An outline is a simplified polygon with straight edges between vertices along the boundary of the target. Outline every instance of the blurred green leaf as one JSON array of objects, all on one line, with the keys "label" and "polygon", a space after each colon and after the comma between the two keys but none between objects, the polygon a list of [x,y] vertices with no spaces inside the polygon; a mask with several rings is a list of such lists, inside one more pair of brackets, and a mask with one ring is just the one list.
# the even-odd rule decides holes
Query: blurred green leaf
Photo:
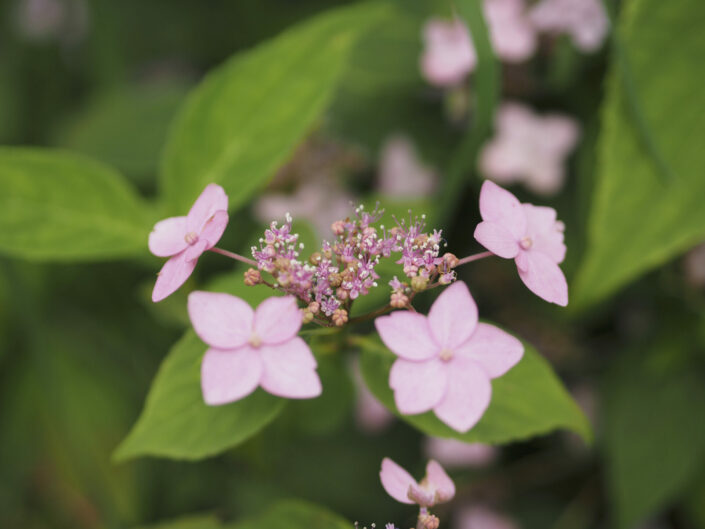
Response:
[{"label": "blurred green leaf", "polygon": [[329,101],[346,62],[349,50],[363,29],[379,19],[388,10],[385,3],[361,3],[322,14],[245,53],[239,54],[208,76],[190,96],[175,122],[164,153],[162,179],[164,197],[170,210],[177,212],[186,210],[206,185],[213,182],[223,185],[229,195],[231,210],[241,206],[268,181],[275,171],[292,153],[297,144],[310,129]]},{"label": "blurred green leaf", "polygon": [[166,138],[168,127],[186,93],[186,85],[180,82],[160,82],[146,85],[130,85],[99,95],[90,101],[87,106],[63,123],[54,135],[56,145],[91,156],[118,169],[138,184],[148,184],[156,179],[159,157]]},{"label": "blurred green leaf", "polygon": [[663,355],[658,363],[653,362],[655,355],[640,351],[625,358],[609,375],[604,401],[606,406],[605,445],[609,481],[615,502],[616,527],[623,529],[631,528],[663,509],[701,472],[705,456],[705,423],[702,419],[705,415],[705,380],[693,369],[663,365],[663,360],[673,356],[673,341],[661,345]]},{"label": "blurred green leaf", "polygon": [[256,433],[273,420],[283,409],[285,401],[259,390],[244,399],[222,406],[207,406],[203,400],[200,382],[200,362],[207,347],[191,330],[168,353],[153,382],[143,411],[127,437],[116,450],[114,457],[118,462],[140,456],[157,456],[177,459],[196,460],[217,454],[242,442]]},{"label": "blurred green leaf", "polygon": [[66,261],[106,259],[139,255],[146,251],[147,236],[154,220],[145,204],[121,176],[110,168],[88,158],[62,151],[4,147],[0,150],[0,252],[16,257],[38,260],[59,260]]},{"label": "blurred green leaf", "polygon": [[469,443],[501,444],[547,433],[562,428],[575,431],[587,441],[591,440],[591,430],[586,418],[561,383],[546,360],[529,345],[524,342],[525,352],[522,360],[505,375],[492,381],[492,399],[488,409],[477,425],[464,434],[459,433],[440,421],[432,412],[416,415],[403,415],[395,408],[393,392],[389,385],[389,371],[396,358],[377,338],[361,338],[356,341],[362,349],[361,369],[365,382],[377,399],[396,415],[426,434],[438,437],[457,439]]},{"label": "blurred green leaf", "polygon": [[[613,67],[604,108],[597,183],[590,217],[588,250],[574,288],[574,303],[584,305],[602,299],[629,281],[687,249],[705,237],[705,210],[700,203],[705,190],[705,180],[702,176],[705,156],[699,137],[705,123],[705,94],[701,88],[701,68],[705,47],[705,4],[694,0],[679,2],[660,2],[656,0],[637,0],[624,7],[621,24],[622,45],[629,57],[634,86],[640,99],[644,123],[635,123],[624,86],[622,70]],[[650,126],[649,134],[663,157],[661,164],[644,142],[638,126]],[[662,163],[668,166],[674,178],[661,178]],[[655,56],[668,57],[666,61],[654,61]]]},{"label": "blurred green leaf", "polygon": [[352,524],[339,516],[323,508],[307,502],[290,500],[278,503],[264,514],[250,520],[233,525],[230,529],[350,529]]},{"label": "blurred green leaf", "polygon": [[168,521],[161,522],[156,524],[146,526],[142,526],[137,529],[219,529],[223,528],[223,525],[217,517],[212,515],[191,515]]}]

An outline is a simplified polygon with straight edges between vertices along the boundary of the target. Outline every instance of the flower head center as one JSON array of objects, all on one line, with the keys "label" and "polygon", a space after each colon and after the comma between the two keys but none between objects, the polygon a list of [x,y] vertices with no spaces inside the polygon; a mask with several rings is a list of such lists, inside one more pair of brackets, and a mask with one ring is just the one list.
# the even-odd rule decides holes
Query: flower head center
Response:
[{"label": "flower head center", "polygon": [[249,344],[253,347],[257,348],[261,346],[262,342],[261,338],[253,331],[248,341]]},{"label": "flower head center", "polygon": [[520,247],[524,250],[526,250],[530,249],[533,243],[532,239],[530,237],[526,236],[521,239],[519,243]]},{"label": "flower head center", "polygon": [[442,361],[446,362],[450,361],[453,357],[454,354],[452,350],[447,348],[445,348],[441,350],[439,357]]},{"label": "flower head center", "polygon": [[198,240],[198,235],[194,232],[189,232],[184,236],[184,240],[188,243],[187,244],[191,245],[195,244]]}]

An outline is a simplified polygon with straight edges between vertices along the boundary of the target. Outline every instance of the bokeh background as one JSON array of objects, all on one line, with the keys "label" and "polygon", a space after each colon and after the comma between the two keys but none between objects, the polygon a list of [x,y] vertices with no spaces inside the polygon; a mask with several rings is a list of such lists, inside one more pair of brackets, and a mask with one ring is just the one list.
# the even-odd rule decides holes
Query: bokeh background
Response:
[{"label": "bokeh background", "polygon": [[[522,200],[554,206],[565,224],[568,255],[564,267],[572,289],[582,269],[584,283],[577,306],[562,310],[533,297],[517,279],[511,263],[488,259],[460,271],[486,316],[529,340],[551,363],[593,424],[595,442],[589,446],[572,433],[560,432],[495,448],[439,446],[370,403],[353,370],[329,373],[333,392],[322,410],[291,410],[241,446],[197,462],[144,457],[116,464],[110,457],[136,420],[160,362],[187,326],[184,292],[157,306],[149,301],[158,261],[145,252],[141,258],[91,263],[25,259],[4,251],[0,258],[0,527],[79,529],[136,527],[201,512],[231,521],[266,510],[276,499],[296,497],[319,503],[353,521],[413,525],[413,512],[388,498],[377,480],[380,460],[389,455],[419,475],[428,456],[445,457],[460,491],[456,500],[439,511],[444,527],[471,529],[705,528],[705,400],[703,389],[705,251],[696,245],[705,233],[699,213],[703,167],[692,154],[702,142],[698,125],[703,122],[702,69],[686,57],[702,57],[705,16],[697,1],[674,0],[651,18],[641,13],[660,3],[638,0],[606,3],[604,35],[586,49],[566,32],[539,32],[531,56],[517,61],[496,58],[489,78],[486,59],[453,86],[437,86],[420,68],[424,26],[432,16],[449,18],[452,10],[444,2],[393,2],[393,15],[364,34],[354,48],[329,106],[266,188],[233,215],[222,246],[243,251],[268,222],[290,211],[309,238],[323,238],[331,221],[349,214],[351,202],[382,200],[384,207],[425,212],[443,228],[450,250],[460,256],[482,250],[473,240],[479,184],[493,172],[480,164],[482,149],[499,134],[485,103],[518,102],[537,115],[558,114],[574,123],[578,134],[557,160],[562,175],[549,192],[532,187],[531,175],[516,179],[511,188]],[[324,10],[347,2],[266,0],[244,2],[173,0],[0,0],[0,143],[55,147],[86,154],[118,169],[149,199],[156,197],[160,158],[172,120],[186,96],[209,71],[233,56]],[[599,234],[614,229],[617,239],[604,246],[616,269],[634,266],[615,280],[611,260],[594,257],[584,272],[590,240],[599,247]],[[229,262],[204,258],[186,291],[230,269]],[[640,148],[620,159],[621,122],[634,128]],[[660,54],[638,41],[666,33],[675,44]],[[651,205],[644,196],[651,183],[644,164],[666,181]],[[639,22],[658,24],[637,35],[628,32]],[[622,103],[605,104],[611,86]],[[484,118],[487,131],[467,135]],[[542,148],[536,143],[524,147],[533,154]],[[659,67],[672,67],[660,82]],[[470,158],[459,171],[452,162]]]}]

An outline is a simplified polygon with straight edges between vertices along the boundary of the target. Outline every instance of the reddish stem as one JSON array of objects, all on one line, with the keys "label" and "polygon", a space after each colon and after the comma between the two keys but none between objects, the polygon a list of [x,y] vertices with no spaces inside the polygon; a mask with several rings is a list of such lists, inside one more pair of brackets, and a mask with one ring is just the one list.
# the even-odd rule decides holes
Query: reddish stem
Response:
[{"label": "reddish stem", "polygon": [[465,257],[459,260],[455,267],[459,266],[494,255],[491,251],[483,252]]},{"label": "reddish stem", "polygon": [[215,253],[217,253],[230,258],[256,267],[257,266],[257,262],[251,259],[244,257],[240,255],[217,247],[214,247],[209,250]]}]

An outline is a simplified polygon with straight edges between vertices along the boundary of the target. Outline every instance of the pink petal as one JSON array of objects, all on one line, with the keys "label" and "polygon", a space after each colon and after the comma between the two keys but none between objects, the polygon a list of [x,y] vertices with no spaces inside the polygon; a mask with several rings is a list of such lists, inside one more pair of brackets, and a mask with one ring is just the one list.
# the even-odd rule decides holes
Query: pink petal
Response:
[{"label": "pink petal", "polygon": [[286,342],[275,345],[262,345],[259,349],[264,367],[264,371],[261,382],[262,387],[268,392],[281,397],[301,399],[317,397],[321,394],[322,388],[320,380],[316,371],[316,361],[308,345],[298,336]]},{"label": "pink petal", "polygon": [[491,396],[491,388],[490,379],[481,366],[470,360],[457,356],[451,362],[448,370],[449,376],[446,394],[442,400],[433,409],[438,418],[457,431],[463,433],[467,431],[479,421],[489,405]]},{"label": "pink petal", "polygon": [[555,209],[549,207],[537,206],[530,204],[522,204],[523,208],[526,213],[528,223],[527,228],[527,236],[531,238],[532,244],[531,249],[539,251],[547,255],[556,263],[560,263],[564,260],[566,249],[564,242],[563,224],[556,219],[557,215]]},{"label": "pink petal", "polygon": [[229,218],[226,210],[218,210],[206,223],[198,238],[207,241],[207,245],[206,249],[209,249],[216,245],[222,236],[227,226]]},{"label": "pink petal", "polygon": [[432,305],[428,315],[428,324],[437,343],[443,348],[451,349],[467,340],[472,334],[478,322],[478,312],[477,307],[465,283],[459,280],[445,289]]},{"label": "pink petal", "polygon": [[498,453],[497,449],[493,446],[480,443],[468,443],[450,438],[444,438],[430,437],[426,439],[425,448],[425,452],[427,456],[435,459],[447,467],[461,468],[466,467],[479,467],[488,465],[497,457]]},{"label": "pink petal", "polygon": [[260,303],[255,312],[254,323],[254,330],[263,343],[268,344],[275,344],[287,342],[297,334],[302,324],[302,320],[303,316],[302,311],[298,308],[296,300],[293,296],[286,296],[284,297],[271,297],[266,299]]},{"label": "pink petal", "polygon": [[409,504],[415,503],[409,499],[408,494],[410,487],[418,487],[417,483],[409,473],[389,458],[384,458],[381,465],[380,478],[381,482],[386,492],[393,498],[402,503]]},{"label": "pink petal", "polygon": [[200,338],[209,345],[223,349],[234,349],[247,344],[252,334],[253,324],[253,312],[250,306],[243,300],[230,294],[195,291],[188,296],[188,311],[193,327]]},{"label": "pink petal", "polygon": [[426,24],[423,31],[424,45],[424,52],[421,59],[421,72],[429,82],[438,86],[451,86],[459,83],[475,68],[477,57],[467,27],[458,20],[450,21],[438,19],[431,19]]},{"label": "pink petal", "polygon": [[492,325],[480,322],[469,340],[455,349],[455,353],[465,358],[473,360],[483,368],[490,378],[495,378],[501,376],[520,361],[523,355],[524,347],[518,339],[504,331]]},{"label": "pink petal", "polygon": [[186,248],[184,257],[188,261],[194,261],[198,259],[203,253],[205,251],[208,244],[206,240],[199,240]]},{"label": "pink petal", "polygon": [[527,222],[526,215],[518,199],[511,193],[492,182],[486,180],[482,186],[480,196],[480,210],[483,220],[493,222],[501,225],[509,231],[515,238],[518,241],[525,236],[526,232]]},{"label": "pink petal", "polygon": [[426,360],[438,355],[440,351],[439,345],[434,341],[425,316],[407,311],[397,311],[387,316],[382,316],[375,319],[375,326],[384,344],[393,352],[402,358],[409,360]]},{"label": "pink petal", "polygon": [[[517,258],[517,262],[519,275],[523,282],[533,293],[547,301],[557,304],[561,306],[566,306],[568,302],[568,289],[566,279],[560,267],[547,255],[539,251],[533,251],[521,252]],[[518,266],[521,261],[522,267]]]},{"label": "pink petal", "polygon": [[222,210],[227,211],[228,207],[228,198],[224,190],[221,186],[214,184],[209,184],[197,199],[191,208],[187,216],[187,230],[200,235],[206,223],[217,211]]},{"label": "pink petal", "polygon": [[168,257],[177,254],[186,248],[187,244],[185,237],[187,232],[186,227],[186,216],[168,218],[157,222],[149,236],[149,249],[152,254],[161,257]]},{"label": "pink petal", "polygon": [[433,506],[435,502],[435,498],[434,491],[429,490],[420,485],[411,485],[408,492],[408,496],[412,501],[420,506],[424,507],[428,507]]},{"label": "pink petal", "polygon": [[519,251],[519,244],[512,234],[503,226],[494,222],[484,221],[478,224],[475,230],[474,235],[475,239],[486,248],[496,255],[503,258],[514,258]]},{"label": "pink petal", "polygon": [[449,501],[455,496],[455,486],[453,482],[438,462],[432,460],[428,462],[426,469],[426,479],[428,483],[435,492],[434,503],[441,503]]},{"label": "pink petal", "polygon": [[402,414],[416,414],[428,411],[441,401],[446,391],[448,375],[445,365],[439,360],[431,360],[419,362],[414,362],[401,359],[397,359],[390,370],[389,383],[394,392],[396,406]]},{"label": "pink petal", "polygon": [[252,393],[259,384],[263,369],[261,360],[257,351],[248,346],[235,350],[208,349],[203,359],[201,367],[201,383],[204,400],[209,405],[220,405],[238,400]]},{"label": "pink petal", "polygon": [[180,288],[187,280],[193,271],[196,265],[196,260],[187,260],[185,256],[185,252],[181,252],[168,260],[163,266],[159,273],[153,290],[152,297],[152,302],[158,302],[164,299]]}]

